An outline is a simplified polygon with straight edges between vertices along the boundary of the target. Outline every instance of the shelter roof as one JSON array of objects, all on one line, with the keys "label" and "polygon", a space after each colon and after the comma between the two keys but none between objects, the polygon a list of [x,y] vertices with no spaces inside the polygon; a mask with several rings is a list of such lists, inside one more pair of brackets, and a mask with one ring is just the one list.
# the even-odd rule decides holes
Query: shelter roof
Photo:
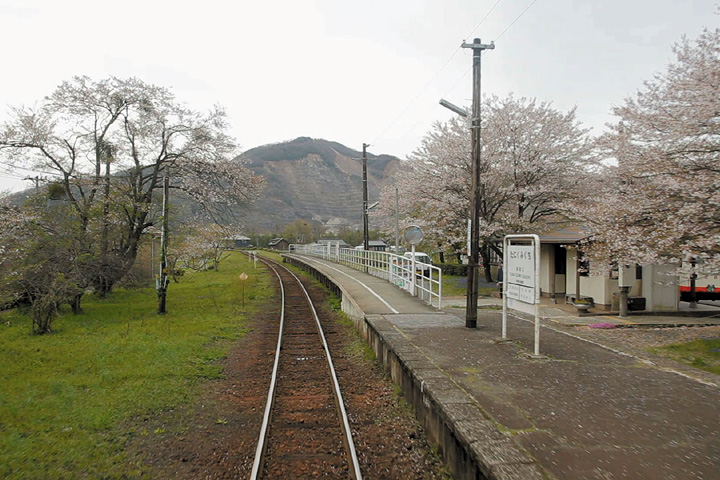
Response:
[{"label": "shelter roof", "polygon": [[545,232],[539,235],[540,242],[548,244],[572,244],[580,242],[580,241],[588,238],[589,236],[583,229],[583,225],[572,225]]}]

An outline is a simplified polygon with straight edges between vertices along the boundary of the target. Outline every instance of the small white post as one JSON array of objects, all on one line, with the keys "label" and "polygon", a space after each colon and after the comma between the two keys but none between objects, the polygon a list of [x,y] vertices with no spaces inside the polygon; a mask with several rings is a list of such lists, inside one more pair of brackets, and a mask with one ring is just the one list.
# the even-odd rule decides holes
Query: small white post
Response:
[{"label": "small white post", "polygon": [[416,284],[415,275],[416,269],[415,248],[415,244],[412,244],[411,249],[412,254],[411,267],[411,290],[412,296],[416,296]]},{"label": "small white post", "polygon": [[535,340],[534,353],[535,357],[540,357],[540,302],[540,246],[539,237],[533,235],[533,242],[535,249],[535,294],[534,298],[535,304]]},{"label": "small white post", "polygon": [[438,270],[438,309],[442,309],[442,270]]},{"label": "small white post", "polygon": [[501,339],[506,340],[507,338],[507,315],[508,311],[507,288],[508,283],[506,280],[508,273],[508,253],[509,239],[505,237],[503,248],[503,271],[502,294],[502,303],[503,309],[502,318]]}]

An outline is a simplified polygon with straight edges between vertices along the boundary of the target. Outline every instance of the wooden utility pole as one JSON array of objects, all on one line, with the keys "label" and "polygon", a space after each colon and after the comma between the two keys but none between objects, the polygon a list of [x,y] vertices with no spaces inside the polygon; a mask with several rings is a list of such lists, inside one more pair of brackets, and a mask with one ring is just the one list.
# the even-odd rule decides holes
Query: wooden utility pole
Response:
[{"label": "wooden utility pole", "polygon": [[368,210],[368,191],[367,168],[367,157],[366,148],[370,145],[363,143],[362,159],[363,179],[363,242],[365,251],[369,250],[369,233]]},{"label": "wooden utility pole", "polygon": [[35,177],[26,177],[22,179],[24,180],[28,180],[33,182],[35,186],[35,192],[36,194],[39,193],[39,183],[41,179],[42,178],[36,175]]},{"label": "wooden utility pole", "polygon": [[461,48],[471,48],[473,52],[473,101],[471,130],[472,136],[472,179],[470,210],[471,227],[470,250],[468,258],[466,311],[466,328],[477,328],[478,275],[479,255],[479,215],[481,199],[484,195],[484,187],[481,181],[481,175],[487,168],[481,164],[481,150],[482,146],[481,137],[481,57],[482,50],[495,48],[494,43],[489,44],[482,44],[480,38],[475,38],[472,44],[463,43]]},{"label": "wooden utility pole", "polygon": [[169,220],[169,173],[167,171],[163,181],[163,208],[161,240],[161,265],[159,277],[156,284],[158,299],[158,314],[166,314],[166,300],[167,290],[169,283],[169,279],[167,267],[167,260]]},{"label": "wooden utility pole", "polygon": [[395,233],[395,255],[399,255],[399,199],[399,195],[398,188],[399,187],[395,186],[395,208],[396,212]]}]

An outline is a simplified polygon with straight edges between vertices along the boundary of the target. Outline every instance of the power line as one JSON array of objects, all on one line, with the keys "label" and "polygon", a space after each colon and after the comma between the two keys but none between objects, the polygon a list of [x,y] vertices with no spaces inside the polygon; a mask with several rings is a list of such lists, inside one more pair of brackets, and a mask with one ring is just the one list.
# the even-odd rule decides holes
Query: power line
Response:
[{"label": "power line", "polygon": [[466,70],[455,83],[450,89],[443,97],[447,97],[459,84],[467,75],[472,69],[472,64],[471,66],[466,69]]},{"label": "power line", "polygon": [[[374,144],[381,138],[416,104],[419,99],[453,59],[461,49],[459,45],[453,52],[446,62],[442,65],[424,86],[406,106],[395,119],[390,122],[375,138],[371,143]],[[480,21],[473,29],[466,38],[470,38],[475,31],[480,27],[489,16],[502,1],[503,0],[497,0],[497,1]]]},{"label": "power line", "polygon": [[[535,4],[537,0],[533,0],[510,24],[506,27],[496,39],[496,40],[503,36],[531,7]],[[459,78],[456,82],[448,91],[443,97],[447,97],[465,78],[472,69],[470,66]],[[502,0],[498,0],[498,1],[491,9],[488,13],[488,15],[493,11]],[[469,38],[482,23],[482,20],[469,36]]]},{"label": "power line", "polygon": [[533,0],[525,9],[525,10],[518,15],[508,26],[500,34],[495,40],[499,40],[519,19],[535,4],[537,0]]},{"label": "power line", "polygon": [[[1,161],[0,160],[0,165],[12,168],[18,170],[23,170],[34,174],[38,174],[53,175],[58,176],[61,174],[57,171],[46,171],[35,169],[25,167]],[[7,173],[12,173],[11,171]]]},{"label": "power line", "polygon": [[[535,4],[537,0],[533,0],[511,23],[507,26],[495,40],[499,39]],[[448,96],[467,75],[471,71],[472,67],[467,69],[453,86],[444,96]],[[498,0],[498,1],[491,9],[488,13],[488,15],[493,11],[502,0]],[[469,39],[482,22],[482,21],[478,25],[468,37]]]},{"label": "power line", "polygon": [[[467,39],[471,39],[476,30],[477,30],[488,17],[501,2],[503,0],[498,0],[485,16],[465,38]],[[461,46],[460,48],[459,46],[455,53],[460,50]]]},{"label": "power line", "polygon": [[26,178],[22,175],[17,174],[10,172],[4,172],[0,171],[0,177],[6,178],[17,179],[21,179]]}]

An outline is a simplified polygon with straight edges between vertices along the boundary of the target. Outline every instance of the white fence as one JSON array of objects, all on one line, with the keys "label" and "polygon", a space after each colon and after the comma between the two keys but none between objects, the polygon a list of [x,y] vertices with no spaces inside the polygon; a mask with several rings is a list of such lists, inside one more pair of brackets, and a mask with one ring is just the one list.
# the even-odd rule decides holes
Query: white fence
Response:
[{"label": "white fence", "polygon": [[[387,252],[377,251],[371,251],[340,248],[338,244],[312,244],[304,245],[294,244],[290,246],[290,250],[300,254],[315,256],[328,260],[339,263],[384,279],[396,286],[409,292],[432,306],[441,309],[442,297],[442,270],[438,267],[402,256]],[[413,263],[414,265],[415,275],[413,275]]]}]

